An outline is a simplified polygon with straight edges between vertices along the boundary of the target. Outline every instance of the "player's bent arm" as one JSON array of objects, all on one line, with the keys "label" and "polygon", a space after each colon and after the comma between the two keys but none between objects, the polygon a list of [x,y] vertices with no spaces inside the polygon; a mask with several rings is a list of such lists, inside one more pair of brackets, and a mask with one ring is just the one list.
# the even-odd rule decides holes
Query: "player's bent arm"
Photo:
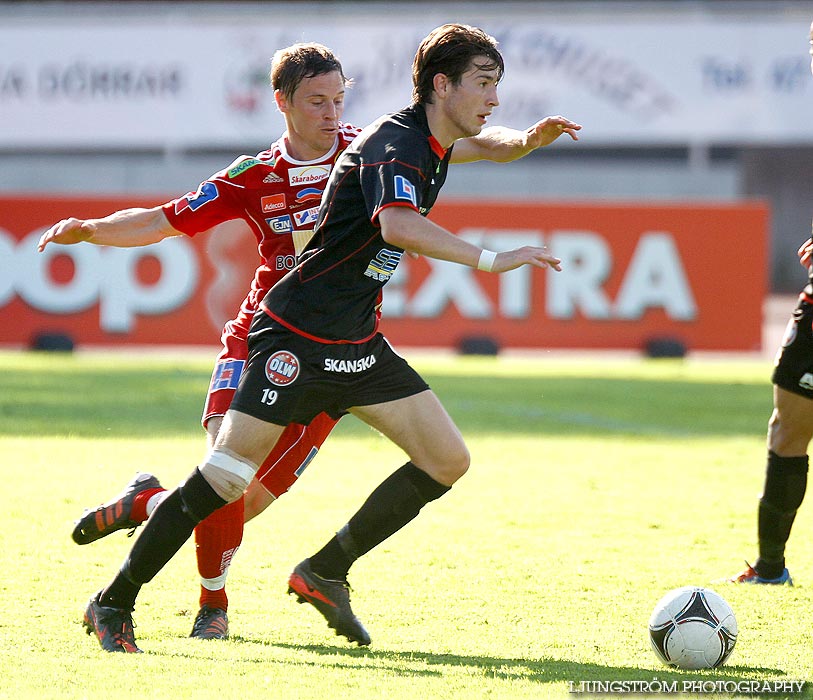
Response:
[{"label": "player's bent arm", "polygon": [[406,206],[389,206],[380,211],[377,218],[381,229],[382,239],[409,252],[441,260],[449,261],[476,267],[482,249],[477,246],[455,236],[450,232],[429,220],[410,207]]},{"label": "player's bent arm", "polygon": [[64,219],[47,230],[39,240],[38,251],[42,252],[49,243],[69,245],[85,241],[93,244],[120,247],[140,247],[159,242],[166,238],[183,234],[169,224],[161,205],[150,209],[136,208],[120,210],[104,218],[83,220],[74,218]]},{"label": "player's bent arm", "polygon": [[560,116],[545,118],[527,129],[519,130],[498,126],[484,128],[478,135],[458,140],[454,146],[450,162],[455,163],[463,163],[484,160],[496,162],[508,162],[519,159],[536,149],[548,145],[557,139],[561,134],[566,133],[574,140],[579,140],[576,132],[582,128],[579,124]]},{"label": "player's bent arm", "polygon": [[384,240],[409,252],[441,260],[449,261],[492,272],[505,272],[527,264],[559,270],[561,261],[549,253],[546,248],[530,246],[497,253],[485,250],[458,237],[424,217],[409,206],[389,206],[380,211],[377,218]]}]

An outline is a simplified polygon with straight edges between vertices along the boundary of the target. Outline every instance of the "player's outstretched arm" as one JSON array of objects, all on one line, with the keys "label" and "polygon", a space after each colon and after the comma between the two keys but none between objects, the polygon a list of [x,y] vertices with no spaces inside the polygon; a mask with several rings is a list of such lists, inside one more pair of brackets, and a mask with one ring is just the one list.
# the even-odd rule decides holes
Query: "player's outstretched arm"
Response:
[{"label": "player's outstretched arm", "polygon": [[41,237],[38,244],[38,251],[42,252],[49,243],[69,245],[85,241],[95,244],[119,247],[138,247],[156,243],[168,237],[182,234],[170,225],[160,206],[151,209],[135,208],[121,210],[103,218],[85,220],[74,218],[63,219],[48,229]]},{"label": "player's outstretched arm", "polygon": [[518,130],[500,126],[487,127],[476,136],[461,139],[455,143],[451,159],[451,163],[462,163],[480,160],[488,160],[496,162],[508,162],[519,159],[536,149],[550,144],[563,134],[568,134],[574,142],[579,139],[577,133],[583,126],[558,115],[545,118],[525,130]]},{"label": "player's outstretched arm", "polygon": [[561,270],[561,260],[552,255],[546,247],[529,246],[497,253],[485,251],[478,246],[466,241],[422,216],[412,208],[405,206],[392,206],[382,210],[377,217],[384,240],[405,250],[410,253],[415,253],[436,259],[454,262],[487,271],[499,273],[515,269],[523,265],[531,265],[539,267],[549,267],[557,271]]}]

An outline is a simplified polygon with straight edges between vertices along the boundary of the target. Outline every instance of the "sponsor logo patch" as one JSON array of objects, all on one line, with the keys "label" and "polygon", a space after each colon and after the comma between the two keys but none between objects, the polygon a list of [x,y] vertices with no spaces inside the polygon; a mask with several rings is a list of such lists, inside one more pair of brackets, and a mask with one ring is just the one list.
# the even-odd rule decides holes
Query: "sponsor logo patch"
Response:
[{"label": "sponsor logo patch", "polygon": [[376,255],[374,259],[370,261],[364,275],[372,278],[378,281],[385,282],[392,276],[403,254],[401,251],[394,251],[386,249],[381,249]]},{"label": "sponsor logo patch", "polygon": [[210,391],[216,391],[226,389],[237,389],[244,365],[244,360],[232,360],[223,361],[218,363],[214,371],[210,387]]},{"label": "sponsor logo patch", "polygon": [[278,351],[271,355],[268,359],[265,366],[265,373],[268,380],[273,384],[277,386],[285,386],[290,384],[295,381],[298,376],[300,368],[300,364],[298,358],[288,351]]},{"label": "sponsor logo patch", "polygon": [[297,227],[308,226],[315,224],[318,218],[319,207],[313,207],[308,209],[299,211],[294,213],[294,220]]},{"label": "sponsor logo patch", "polygon": [[263,183],[267,184],[271,184],[283,182],[283,178],[273,172],[271,172],[264,178]]},{"label": "sponsor logo patch", "polygon": [[214,182],[206,181],[199,186],[198,190],[194,193],[189,193],[176,201],[174,209],[177,215],[188,208],[195,211],[208,202],[215,200],[219,195],[217,187]]},{"label": "sponsor logo patch", "polygon": [[357,373],[365,371],[374,365],[376,361],[375,355],[370,355],[354,360],[340,360],[329,358],[324,358],[324,370],[328,372],[341,373]]},{"label": "sponsor logo patch", "polygon": [[254,166],[261,164],[263,162],[255,158],[247,158],[227,171],[227,176],[230,178],[234,178]]},{"label": "sponsor logo patch", "polygon": [[411,202],[411,204],[417,208],[416,190],[413,184],[403,176],[399,175],[394,175],[394,195],[396,199],[405,200]]},{"label": "sponsor logo patch", "polygon": [[278,234],[287,234],[292,232],[293,228],[293,224],[290,216],[288,214],[266,219],[266,222],[273,233]]},{"label": "sponsor logo patch", "polygon": [[322,190],[314,187],[309,187],[311,188],[306,188],[297,192],[296,197],[296,202],[303,202],[311,200],[320,200],[322,196]]},{"label": "sponsor logo patch", "polygon": [[293,269],[296,265],[296,255],[280,255],[275,258],[275,269],[279,271],[287,271]]},{"label": "sponsor logo patch", "polygon": [[320,165],[313,165],[288,169],[288,175],[290,186],[295,186],[315,184],[325,180],[329,177],[331,169],[331,164],[324,164]]},{"label": "sponsor logo patch", "polygon": [[275,194],[267,196],[261,198],[262,213],[270,213],[286,208],[286,199],[285,194]]}]

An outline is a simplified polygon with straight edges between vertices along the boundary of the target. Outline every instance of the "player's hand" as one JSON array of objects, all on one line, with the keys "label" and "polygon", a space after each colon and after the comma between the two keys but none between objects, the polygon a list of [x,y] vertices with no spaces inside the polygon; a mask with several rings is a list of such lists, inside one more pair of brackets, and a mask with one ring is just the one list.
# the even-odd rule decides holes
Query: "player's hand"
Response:
[{"label": "player's hand", "polygon": [[801,245],[797,252],[800,262],[806,269],[810,268],[813,256],[813,239],[809,239]]},{"label": "player's hand", "polygon": [[92,236],[92,232],[89,228],[85,227],[85,221],[74,218],[68,218],[60,221],[47,230],[40,238],[37,249],[41,253],[49,243],[62,244],[68,245],[78,243],[87,240]]},{"label": "player's hand", "polygon": [[574,141],[578,140],[578,136],[576,132],[580,130],[582,126],[559,115],[545,118],[526,130],[526,143],[529,148],[534,149],[549,145],[564,133],[568,134]]},{"label": "player's hand", "polygon": [[551,268],[557,271],[561,271],[561,260],[551,254],[547,247],[526,246],[521,248],[498,253],[490,271],[497,273],[509,271],[525,265],[531,265],[542,268]]}]

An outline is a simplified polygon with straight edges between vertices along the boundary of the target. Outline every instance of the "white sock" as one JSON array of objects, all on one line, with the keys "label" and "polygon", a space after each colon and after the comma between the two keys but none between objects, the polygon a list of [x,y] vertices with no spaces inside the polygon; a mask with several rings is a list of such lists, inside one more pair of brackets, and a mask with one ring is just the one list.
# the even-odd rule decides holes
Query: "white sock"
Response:
[{"label": "white sock", "polygon": [[161,501],[169,494],[169,490],[165,490],[155,494],[149,498],[145,508],[146,513],[148,518]]}]

